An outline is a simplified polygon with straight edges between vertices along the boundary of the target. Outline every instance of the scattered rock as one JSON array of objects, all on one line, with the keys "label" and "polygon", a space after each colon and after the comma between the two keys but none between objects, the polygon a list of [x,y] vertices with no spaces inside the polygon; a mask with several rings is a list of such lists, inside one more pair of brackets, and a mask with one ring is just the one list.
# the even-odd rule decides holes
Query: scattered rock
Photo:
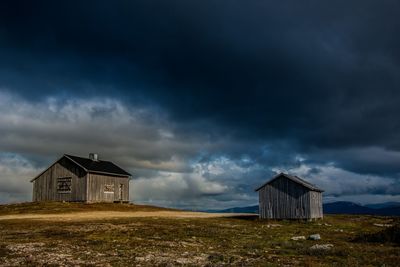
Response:
[{"label": "scattered rock", "polygon": [[329,250],[333,248],[333,245],[331,244],[316,244],[312,246],[311,245],[310,250]]},{"label": "scattered rock", "polygon": [[297,241],[300,240],[304,240],[307,238],[304,236],[293,236],[295,237],[291,237],[291,240]]},{"label": "scattered rock", "polygon": [[191,259],[185,258],[179,258],[175,260],[176,262],[176,263],[184,265],[187,265],[191,263]]},{"label": "scattered rock", "polygon": [[320,234],[313,234],[309,236],[308,239],[313,240],[320,240],[321,239]]},{"label": "scattered rock", "polygon": [[[43,243],[35,242],[37,243],[32,243],[12,244],[8,245],[7,248],[12,256],[11,261],[4,265],[0,264],[2,266],[21,266],[19,265],[28,266],[80,266],[86,262],[80,259],[81,258],[74,259],[72,251],[79,250],[79,248],[71,246],[58,246],[48,247]],[[61,250],[64,253],[60,253]]]},{"label": "scattered rock", "polygon": [[381,224],[375,223],[372,225],[380,227],[390,227],[394,225],[390,224]]},{"label": "scattered rock", "polygon": [[268,223],[267,228],[271,228],[272,226],[272,228],[275,227],[280,227],[283,225],[277,224],[269,224]]}]

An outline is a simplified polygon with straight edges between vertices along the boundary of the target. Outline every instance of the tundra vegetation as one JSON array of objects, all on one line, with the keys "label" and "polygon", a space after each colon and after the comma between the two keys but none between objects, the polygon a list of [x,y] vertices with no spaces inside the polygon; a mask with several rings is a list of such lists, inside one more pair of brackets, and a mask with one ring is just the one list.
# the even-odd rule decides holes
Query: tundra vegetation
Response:
[{"label": "tundra vegetation", "polygon": [[[348,215],[327,216],[322,220],[312,222],[294,221],[265,221],[250,216],[201,218],[193,217],[160,217],[153,215],[159,211],[182,212],[155,207],[127,204],[88,204],[66,203],[32,203],[0,206],[0,265],[5,266],[174,266],[222,266],[226,265],[243,266],[397,266],[400,261],[399,230],[400,219],[387,217]],[[78,212],[93,213],[105,211],[136,212],[152,212],[152,217],[128,217],[79,219]],[[44,218],[46,214],[66,214],[70,215],[60,220]],[[43,219],[22,219],[17,216],[28,214],[43,215]],[[322,239],[314,240],[307,238],[313,234],[319,234]],[[292,238],[303,236],[306,238]]]}]

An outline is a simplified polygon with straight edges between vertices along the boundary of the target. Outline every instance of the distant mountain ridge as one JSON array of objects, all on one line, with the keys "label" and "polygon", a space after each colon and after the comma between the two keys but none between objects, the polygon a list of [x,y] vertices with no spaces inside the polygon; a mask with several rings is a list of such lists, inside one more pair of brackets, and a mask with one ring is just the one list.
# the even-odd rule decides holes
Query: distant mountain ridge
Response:
[{"label": "distant mountain ridge", "polygon": [[[323,205],[324,213],[327,214],[367,214],[372,215],[395,216],[400,216],[400,206],[393,203],[391,205],[387,205],[387,203],[378,204],[365,205],[361,205],[351,202],[340,201],[342,202],[338,202],[328,203]],[[371,208],[371,205],[375,207],[375,208]]]},{"label": "distant mountain ridge", "polygon": [[363,206],[371,208],[376,209],[385,208],[396,207],[400,206],[400,202],[383,202],[385,203],[373,204],[367,204]]},{"label": "distant mountain ridge", "polygon": [[[394,216],[400,216],[400,202],[389,202],[377,204],[372,204],[362,205],[351,202],[343,201],[338,201],[340,202],[335,202],[323,204],[323,210],[324,214],[360,214],[371,215]],[[258,213],[258,204],[253,206],[241,207],[235,207],[226,209],[218,210],[205,210],[206,212],[217,213]]]},{"label": "distant mountain ridge", "polygon": [[219,210],[206,210],[206,212],[215,213],[258,213],[259,207],[258,205],[253,205],[255,206],[239,207],[235,207],[227,209]]}]

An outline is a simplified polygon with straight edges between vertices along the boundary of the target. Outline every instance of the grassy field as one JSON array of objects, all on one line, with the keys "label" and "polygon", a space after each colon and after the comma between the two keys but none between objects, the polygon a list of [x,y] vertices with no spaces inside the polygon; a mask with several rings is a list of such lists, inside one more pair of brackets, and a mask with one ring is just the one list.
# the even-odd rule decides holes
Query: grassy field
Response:
[{"label": "grassy field", "polygon": [[101,203],[87,204],[83,203],[55,202],[37,202],[35,203],[31,202],[29,203],[25,203],[4,205],[0,205],[0,215],[23,214],[27,213],[38,214],[50,214],[67,213],[80,212],[103,211],[127,211],[131,212],[140,211],[148,211],[171,210],[175,209],[171,209],[145,205],[122,204],[106,203]]},{"label": "grassy field", "polygon": [[[163,211],[164,209],[155,207],[121,204],[98,204],[44,203],[0,206],[0,265],[5,266],[138,266],[174,266],[179,265],[198,266],[220,266],[224,265],[249,266],[399,266],[400,256],[398,219],[385,217],[363,216],[328,216],[321,221],[311,222],[276,221],[261,221],[250,217],[227,218],[169,218],[151,217],[86,220],[82,221],[56,221],[16,219],[10,220],[1,220],[2,215],[32,213],[39,214],[69,212],[73,218],[75,212],[110,211]],[[321,240],[290,240],[295,236],[307,236],[317,233],[321,235]],[[315,244],[328,246],[320,246],[315,248]]]}]

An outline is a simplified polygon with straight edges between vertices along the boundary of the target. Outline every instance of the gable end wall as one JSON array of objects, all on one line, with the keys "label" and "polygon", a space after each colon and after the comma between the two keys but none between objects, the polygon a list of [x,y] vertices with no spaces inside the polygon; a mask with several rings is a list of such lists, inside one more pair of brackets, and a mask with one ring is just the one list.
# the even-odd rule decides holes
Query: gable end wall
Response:
[{"label": "gable end wall", "polygon": [[[281,177],[277,179],[259,189],[259,212],[260,218],[273,219],[303,219],[318,218],[322,217],[322,193],[311,191],[307,188],[284,177]],[[319,207],[321,204],[321,210]]]},{"label": "gable end wall", "polygon": [[[86,174],[84,170],[67,159],[66,158],[62,158],[33,181],[33,188],[32,201],[86,201]],[[61,193],[57,192],[57,179],[62,177],[71,177],[71,193]]]}]

